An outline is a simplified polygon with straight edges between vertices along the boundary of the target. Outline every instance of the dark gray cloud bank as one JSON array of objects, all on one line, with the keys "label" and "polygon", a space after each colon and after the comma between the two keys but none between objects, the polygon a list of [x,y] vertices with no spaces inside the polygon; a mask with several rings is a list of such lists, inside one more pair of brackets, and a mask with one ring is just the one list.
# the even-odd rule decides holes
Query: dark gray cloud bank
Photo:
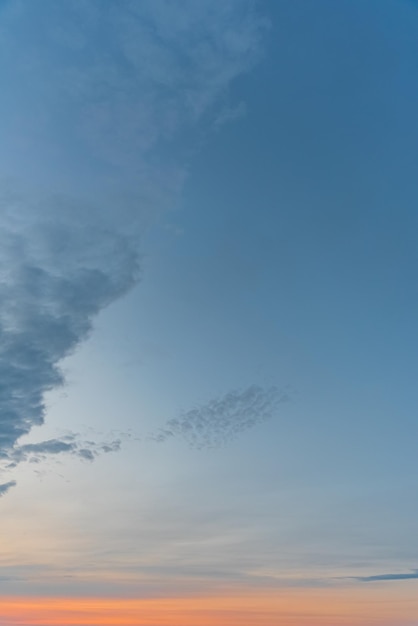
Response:
[{"label": "dark gray cloud bank", "polygon": [[[59,364],[89,336],[96,314],[136,285],[140,276],[140,242],[145,214],[161,212],[174,203],[188,170],[187,160],[203,131],[230,117],[225,94],[231,81],[254,64],[265,25],[255,14],[252,0],[183,0],[179,3],[160,0],[56,1],[8,0],[0,7],[0,82],[9,86],[0,106],[3,143],[0,166],[10,181],[0,186],[0,459],[11,464],[45,455],[66,452],[92,458],[96,452],[75,442],[53,440],[19,447],[18,439],[45,420],[45,393],[65,383]],[[209,405],[169,423],[160,437],[187,431],[190,441],[210,440],[206,424],[212,414],[220,437],[227,439],[234,428],[225,424],[240,412],[242,425],[255,419],[243,400],[233,394]],[[31,167],[42,180],[42,189],[59,189],[61,179],[69,180],[75,195],[34,190],[30,174]],[[260,391],[253,389],[246,399],[263,413],[268,411]],[[5,493],[14,483],[1,484],[0,493]],[[102,194],[93,195],[102,186]]]},{"label": "dark gray cloud bank", "polygon": [[46,392],[64,383],[58,362],[73,351],[90,333],[94,316],[103,308],[135,284],[138,270],[138,260],[133,241],[108,229],[94,218],[93,211],[82,213],[84,208],[57,197],[37,203],[9,195],[0,200],[1,217],[0,246],[1,271],[0,298],[0,455],[13,446],[17,440],[34,426],[43,423],[45,409],[43,399]]}]

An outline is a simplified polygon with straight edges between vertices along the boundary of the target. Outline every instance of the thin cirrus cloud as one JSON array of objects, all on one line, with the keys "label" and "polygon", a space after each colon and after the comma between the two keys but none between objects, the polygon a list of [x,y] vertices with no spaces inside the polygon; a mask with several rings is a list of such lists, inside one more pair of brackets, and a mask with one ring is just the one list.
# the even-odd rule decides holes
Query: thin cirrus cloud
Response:
[{"label": "thin cirrus cloud", "polygon": [[375,582],[394,581],[411,580],[418,579],[418,569],[411,572],[405,573],[392,573],[377,575],[357,577],[354,579],[360,582]]},{"label": "thin cirrus cloud", "polygon": [[[165,188],[186,165],[178,150],[169,158],[167,149],[160,157],[155,148],[167,148],[168,142],[180,140],[201,121],[207,127],[228,115],[231,107],[224,97],[226,88],[235,77],[252,67],[259,55],[260,40],[267,24],[256,15],[253,0],[185,0],[180,3],[169,3],[164,0],[145,0],[139,3],[126,0],[57,3],[47,0],[40,6],[27,1],[22,3],[10,0],[3,11],[0,44],[3,60],[0,67],[19,97],[30,89],[31,108],[7,95],[13,110],[11,115],[12,129],[25,122],[25,133],[49,140],[52,131],[60,143],[60,151],[78,148],[103,162],[122,167],[115,172],[125,183],[129,172],[155,195],[157,181]],[[223,98],[222,107],[213,106]]]},{"label": "thin cirrus cloud", "polygon": [[[232,80],[253,65],[258,56],[265,23],[256,14],[252,0],[208,0],[167,3],[162,0],[147,0],[137,3],[126,0],[57,3],[47,0],[40,5],[31,2],[10,0],[1,6],[0,47],[0,76],[10,87],[0,107],[5,141],[17,146],[17,157],[35,164],[44,174],[42,191],[32,189],[21,167],[15,165],[0,191],[0,457],[13,463],[67,451],[90,459],[96,452],[76,442],[49,441],[32,448],[18,445],[18,439],[45,420],[44,393],[65,383],[59,364],[89,336],[96,314],[132,288],[140,279],[140,242],[145,215],[159,213],[174,203],[188,170],[188,157],[199,143],[201,135],[221,118],[227,89]],[[72,179],[73,197],[59,191],[60,169]],[[196,430],[198,425],[190,413],[178,427],[185,430],[187,421]],[[2,484],[0,493],[6,493],[13,483]],[[91,166],[90,175],[82,175],[87,163]],[[85,192],[89,177],[96,182]],[[177,426],[169,421],[167,428],[174,432]],[[47,190],[52,170],[56,176]],[[106,184],[112,188],[112,194],[106,194]],[[232,406],[238,400],[224,399]],[[94,195],[100,187],[105,192]]]}]

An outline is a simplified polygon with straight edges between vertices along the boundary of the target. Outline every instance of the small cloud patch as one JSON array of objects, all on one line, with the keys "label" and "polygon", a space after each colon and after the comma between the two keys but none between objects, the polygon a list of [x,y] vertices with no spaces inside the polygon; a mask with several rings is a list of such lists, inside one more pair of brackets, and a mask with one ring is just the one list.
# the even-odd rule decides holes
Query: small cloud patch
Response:
[{"label": "small cloud patch", "polygon": [[290,400],[289,394],[280,390],[275,386],[264,388],[257,385],[253,385],[243,390],[234,390],[183,413],[176,418],[169,420],[164,427],[149,436],[152,441],[164,442],[173,437],[182,437],[192,448],[213,448],[220,447],[229,443],[242,433],[258,424],[270,419],[276,415],[280,405]]}]

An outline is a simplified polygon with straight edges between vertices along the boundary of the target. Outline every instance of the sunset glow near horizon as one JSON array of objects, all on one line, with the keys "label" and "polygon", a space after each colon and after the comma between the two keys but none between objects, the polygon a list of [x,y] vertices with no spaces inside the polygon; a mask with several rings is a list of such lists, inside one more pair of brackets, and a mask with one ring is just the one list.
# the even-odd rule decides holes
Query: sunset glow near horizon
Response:
[{"label": "sunset glow near horizon", "polygon": [[396,623],[413,624],[418,602],[411,600],[414,589],[410,584],[407,593],[389,593],[382,597],[382,590],[365,591],[341,590],[283,590],[272,592],[255,592],[251,589],[241,591],[237,596],[232,592],[224,596],[214,595],[189,597],[143,599],[94,597],[60,598],[2,598],[2,619],[11,625],[28,626],[192,626],[209,626],[228,623],[232,626],[269,626],[278,622],[284,626],[348,626],[354,624],[361,626],[379,625],[384,626]]},{"label": "sunset glow near horizon", "polygon": [[0,626],[418,626],[417,373],[418,163],[418,1],[409,0],[0,0]]}]

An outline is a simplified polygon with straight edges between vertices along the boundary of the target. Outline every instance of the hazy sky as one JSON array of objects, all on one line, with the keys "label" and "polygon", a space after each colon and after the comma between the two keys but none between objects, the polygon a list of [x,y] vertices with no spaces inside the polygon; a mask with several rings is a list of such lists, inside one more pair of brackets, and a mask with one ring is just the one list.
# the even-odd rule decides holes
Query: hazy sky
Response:
[{"label": "hazy sky", "polygon": [[418,245],[418,2],[399,0],[0,0],[0,535],[0,626],[418,626],[418,501],[417,495]]}]

